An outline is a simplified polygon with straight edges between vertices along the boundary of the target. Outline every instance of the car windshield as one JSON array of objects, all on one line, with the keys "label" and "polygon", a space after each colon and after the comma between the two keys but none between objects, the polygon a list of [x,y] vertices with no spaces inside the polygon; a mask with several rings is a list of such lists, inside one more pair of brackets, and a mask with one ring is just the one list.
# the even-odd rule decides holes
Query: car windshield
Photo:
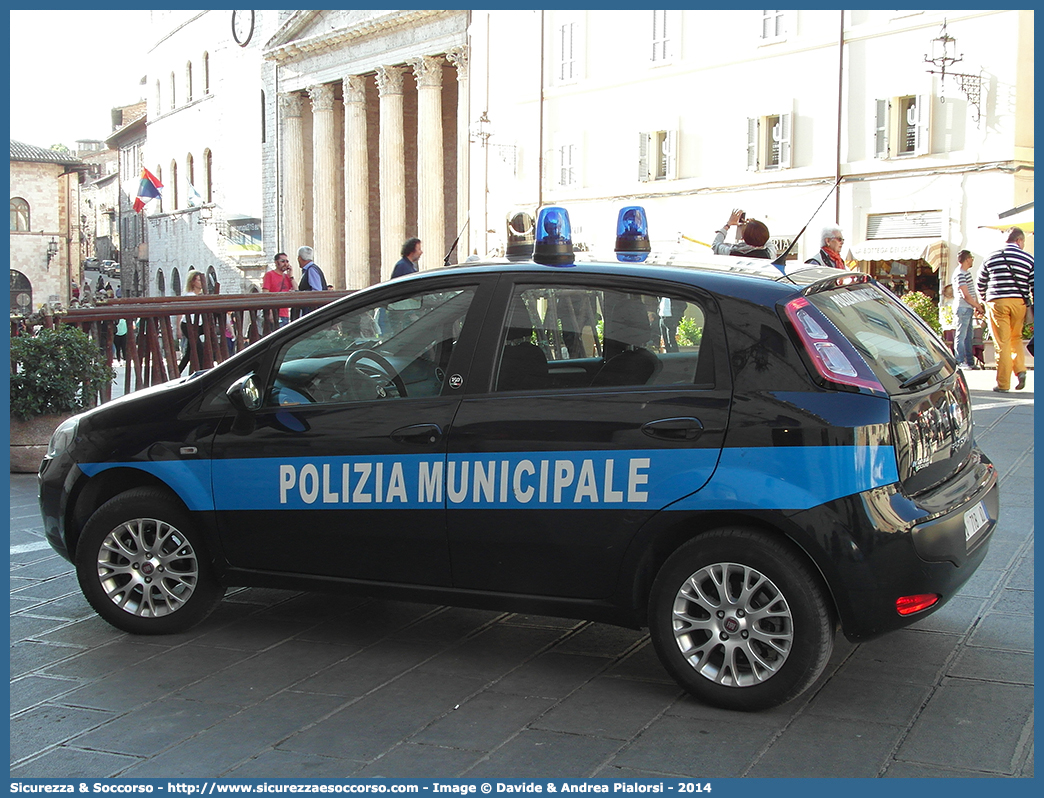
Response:
[{"label": "car windshield", "polygon": [[[943,343],[897,299],[878,285],[864,284],[811,294],[808,298],[846,337],[863,357],[889,393],[898,393],[917,387],[922,381],[913,379],[946,362],[948,357]],[[947,375],[950,370],[935,368],[935,372]]]}]

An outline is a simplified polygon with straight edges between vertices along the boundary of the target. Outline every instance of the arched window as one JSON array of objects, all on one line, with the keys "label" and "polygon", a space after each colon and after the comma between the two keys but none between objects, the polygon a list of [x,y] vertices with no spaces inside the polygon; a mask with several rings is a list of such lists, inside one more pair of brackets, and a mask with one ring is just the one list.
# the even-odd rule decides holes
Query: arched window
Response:
[{"label": "arched window", "polygon": [[171,276],[173,294],[179,297],[182,293],[182,288],[180,274],[178,269],[176,266],[172,272],[172,278]]},{"label": "arched window", "polygon": [[[165,199],[163,190],[161,190],[159,200],[159,212],[162,213],[165,209],[169,207],[169,201]],[[157,164],[154,174],[158,181],[163,185],[162,167]]]},{"label": "arched window", "polygon": [[214,266],[209,266],[206,272],[206,294],[213,294],[217,293],[217,276]]},{"label": "arched window", "polygon": [[165,281],[163,271],[162,269],[157,269],[157,291],[159,296],[165,296]]},{"label": "arched window", "polygon": [[205,202],[209,203],[213,202],[212,161],[212,153],[209,148],[204,151],[204,173],[203,178],[205,190],[202,192]]},{"label": "arched window", "polygon": [[210,83],[209,60],[209,53],[204,52],[202,60],[203,76],[203,93],[205,95],[210,93]]},{"label": "arched window", "polygon": [[262,90],[261,93],[260,111],[261,123],[261,142],[263,145],[266,141],[266,100],[264,90]]},{"label": "arched window", "polygon": [[15,197],[10,199],[10,231],[25,232],[30,230],[30,210],[28,202],[24,199],[19,197]]},{"label": "arched window", "polygon": [[193,85],[192,62],[188,61],[186,65],[186,103],[191,102],[193,98]]},{"label": "arched window", "polygon": [[161,95],[161,85],[158,77],[155,82],[155,102],[156,114],[158,115],[162,113]]},{"label": "arched window", "polygon": [[170,74],[170,110],[174,110],[176,106],[176,88],[175,75],[173,71]]},{"label": "arched window", "polygon": [[194,165],[194,158],[191,153],[187,153],[186,158],[186,171],[185,175],[187,196],[186,194],[187,205],[192,206],[194,203],[194,192],[198,193],[198,189],[196,185]]},{"label": "arched window", "polygon": [[170,183],[169,187],[171,200],[170,210],[175,210],[179,208],[178,175],[178,170],[176,160],[172,160],[170,170]]},{"label": "arched window", "polygon": [[31,281],[22,272],[12,269],[10,273],[11,305],[12,313],[24,315],[32,312],[33,304],[32,300],[33,292]]}]

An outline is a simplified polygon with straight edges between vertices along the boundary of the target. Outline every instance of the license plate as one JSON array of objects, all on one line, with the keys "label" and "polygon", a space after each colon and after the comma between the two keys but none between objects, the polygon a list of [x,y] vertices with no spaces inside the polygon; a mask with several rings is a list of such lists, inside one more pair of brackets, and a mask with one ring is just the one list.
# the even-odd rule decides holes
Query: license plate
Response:
[{"label": "license plate", "polygon": [[966,543],[972,539],[976,534],[989,523],[989,518],[984,503],[980,501],[979,503],[968,510],[964,516]]}]

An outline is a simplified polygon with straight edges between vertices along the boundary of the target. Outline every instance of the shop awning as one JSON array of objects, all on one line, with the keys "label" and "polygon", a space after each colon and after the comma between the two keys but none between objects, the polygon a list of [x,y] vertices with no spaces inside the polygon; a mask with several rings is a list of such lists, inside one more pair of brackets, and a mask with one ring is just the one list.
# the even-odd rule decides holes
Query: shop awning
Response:
[{"label": "shop awning", "polygon": [[996,224],[979,226],[985,228],[1001,230],[1008,230],[1013,227],[1018,227],[1028,234],[1034,234],[1034,203],[1030,202],[999,214],[1000,221]]},{"label": "shop awning", "polygon": [[905,260],[925,259],[934,270],[938,270],[943,261],[946,251],[946,242],[941,239],[914,239],[875,239],[852,245],[850,249],[850,259],[864,261]]}]

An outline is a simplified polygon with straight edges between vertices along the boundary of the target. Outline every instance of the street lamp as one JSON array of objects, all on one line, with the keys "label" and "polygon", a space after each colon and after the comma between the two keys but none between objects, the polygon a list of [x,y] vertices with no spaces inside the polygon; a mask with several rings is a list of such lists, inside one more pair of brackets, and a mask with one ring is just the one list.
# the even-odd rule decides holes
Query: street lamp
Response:
[{"label": "street lamp", "polygon": [[[926,53],[923,60],[938,68],[927,71],[931,74],[940,74],[940,102],[945,103],[944,91],[947,73],[951,66],[963,60],[963,53],[957,55],[956,39],[948,34],[945,18],[939,36],[931,41],[931,57]],[[981,117],[980,103],[984,79],[982,74],[976,75],[949,71],[950,77],[957,81],[958,87],[965,95],[974,110],[976,125]]]},{"label": "street lamp", "polygon": [[493,134],[492,124],[488,116],[487,110],[483,110],[482,114],[472,127],[473,140],[480,140],[484,151],[484,213],[483,220],[484,250],[487,255],[489,250],[488,241],[489,232],[488,213],[489,179],[489,139]]},{"label": "street lamp", "polygon": [[48,269],[52,260],[58,253],[58,243],[53,235],[51,241],[48,243],[46,252]]}]

